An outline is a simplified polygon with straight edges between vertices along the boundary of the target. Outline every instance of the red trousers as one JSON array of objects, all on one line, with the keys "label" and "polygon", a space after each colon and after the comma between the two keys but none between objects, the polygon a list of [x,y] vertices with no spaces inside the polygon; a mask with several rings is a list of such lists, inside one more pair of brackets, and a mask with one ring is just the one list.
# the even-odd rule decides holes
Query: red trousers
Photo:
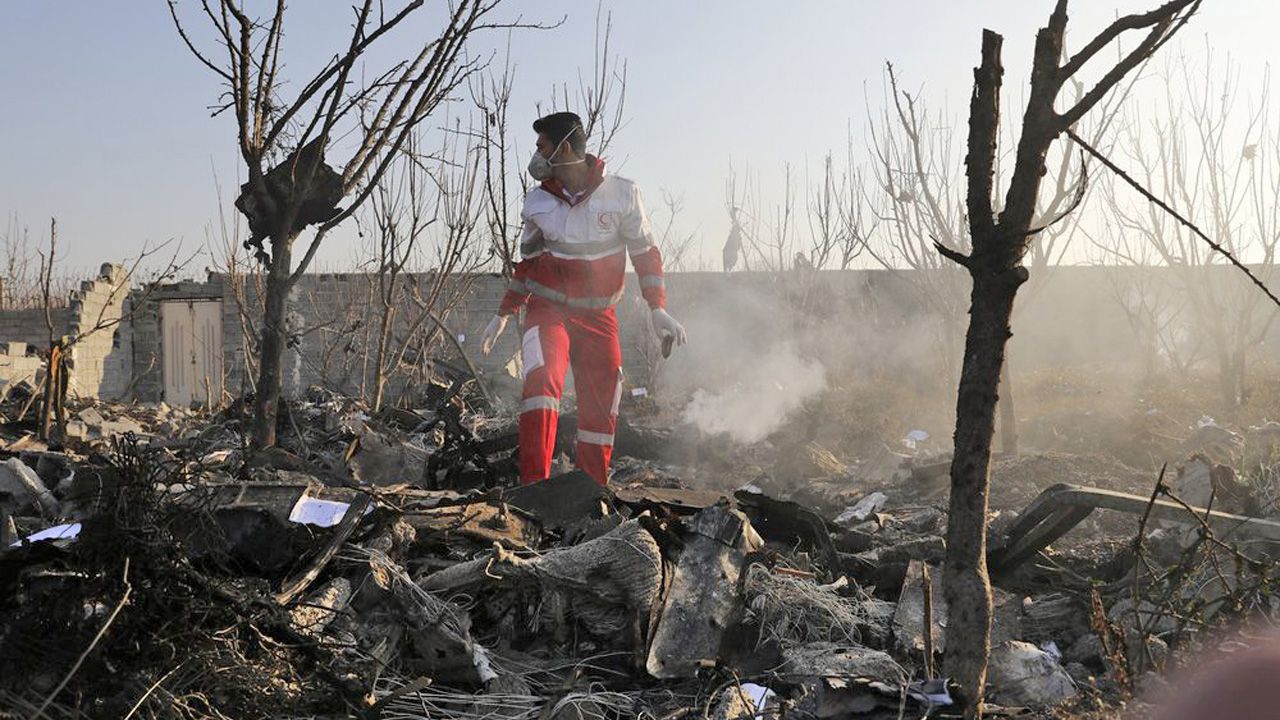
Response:
[{"label": "red trousers", "polygon": [[519,418],[519,459],[521,482],[532,483],[548,478],[555,445],[557,424],[566,370],[571,366],[574,374],[578,415],[578,433],[576,447],[576,465],[602,485],[606,485],[622,384],[620,347],[616,314],[612,307],[601,310],[572,309],[545,299],[534,297],[529,300],[522,346],[524,377],[521,412]]}]

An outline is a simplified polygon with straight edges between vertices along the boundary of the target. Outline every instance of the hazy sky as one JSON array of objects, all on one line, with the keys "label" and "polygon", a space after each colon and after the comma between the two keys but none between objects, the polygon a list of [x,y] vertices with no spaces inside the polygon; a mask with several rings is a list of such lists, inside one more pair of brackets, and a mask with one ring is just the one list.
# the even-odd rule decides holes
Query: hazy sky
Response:
[{"label": "hazy sky", "polygon": [[[893,60],[904,88],[922,91],[934,107],[944,106],[962,123],[983,26],[1005,35],[1006,99],[1022,96],[1035,32],[1051,11],[1051,0],[768,1],[606,0],[602,6],[613,15],[615,52],[628,60],[627,124],[611,153],[610,163],[640,183],[652,209],[664,189],[685,199],[680,227],[699,234],[706,257],[716,257],[728,229],[723,187],[730,165],[751,164],[767,193],[778,189],[782,164],[790,161],[801,182],[829,149],[842,150],[849,128],[859,143],[866,120],[866,96],[879,105],[884,60]],[[164,0],[0,0],[0,85],[6,95],[0,115],[0,212],[9,224],[15,216],[43,239],[51,214],[59,219],[59,236],[70,266],[89,267],[136,253],[143,243],[177,238],[190,250],[203,246],[219,211],[213,175],[221,179],[226,208],[239,172],[232,125],[207,111],[221,92],[216,78],[188,54],[174,33]],[[511,0],[505,12],[531,19],[568,20],[556,31],[517,31],[509,42],[517,76],[512,122],[526,128],[553,83],[575,82],[580,68],[590,69],[596,0]],[[1248,78],[1259,77],[1275,45],[1276,5],[1255,0],[1209,0],[1180,41],[1187,53],[1202,52],[1206,40],[1232,54]],[[350,26],[350,1],[296,0],[289,6],[284,58],[295,78],[320,65]],[[1153,7],[1158,0],[1113,2],[1077,0],[1072,5],[1068,44],[1075,49],[1119,12]],[[354,254],[351,234],[342,234],[321,251],[321,268],[347,266]],[[388,50],[408,55],[415,41],[410,31],[390,39]],[[506,34],[492,33],[476,49],[505,46]],[[532,146],[529,137],[520,148],[522,157]],[[207,25],[192,25],[207,40]]]}]

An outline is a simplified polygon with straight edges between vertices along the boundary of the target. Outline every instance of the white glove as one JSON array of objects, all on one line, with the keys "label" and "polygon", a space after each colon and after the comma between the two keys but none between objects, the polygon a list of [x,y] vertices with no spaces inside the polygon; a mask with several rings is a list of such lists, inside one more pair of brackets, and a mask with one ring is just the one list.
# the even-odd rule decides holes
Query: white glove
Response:
[{"label": "white glove", "polygon": [[483,332],[482,339],[482,354],[487,356],[491,351],[496,341],[506,327],[508,320],[508,316],[504,315],[495,315],[488,324]]},{"label": "white glove", "polygon": [[687,334],[683,326],[662,308],[654,308],[651,314],[654,329],[660,340],[670,337],[679,345],[684,345],[687,341]]}]

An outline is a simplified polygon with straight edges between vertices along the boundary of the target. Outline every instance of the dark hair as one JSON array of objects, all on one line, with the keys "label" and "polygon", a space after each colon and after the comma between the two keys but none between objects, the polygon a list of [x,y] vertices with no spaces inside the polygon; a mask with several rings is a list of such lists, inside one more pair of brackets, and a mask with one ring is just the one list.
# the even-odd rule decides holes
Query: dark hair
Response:
[{"label": "dark hair", "polygon": [[535,120],[532,127],[535,132],[546,135],[551,142],[558,143],[567,136],[569,145],[576,154],[580,156],[585,155],[586,143],[586,135],[581,120],[577,114],[570,112],[557,112]]}]

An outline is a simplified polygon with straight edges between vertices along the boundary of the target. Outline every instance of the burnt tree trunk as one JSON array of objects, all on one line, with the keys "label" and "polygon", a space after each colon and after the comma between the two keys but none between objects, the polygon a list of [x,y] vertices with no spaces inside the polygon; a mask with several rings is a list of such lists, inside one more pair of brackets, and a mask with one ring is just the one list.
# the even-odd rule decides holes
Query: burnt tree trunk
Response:
[{"label": "burnt tree trunk", "polygon": [[292,263],[291,250],[292,238],[286,237],[272,241],[272,257],[266,280],[264,317],[261,334],[258,383],[255,399],[255,418],[253,432],[253,446],[258,449],[274,446],[276,442],[276,431],[283,376],[283,357],[288,341],[287,321],[288,298],[292,285],[291,279]]},{"label": "burnt tree trunk", "polygon": [[[970,315],[958,392],[947,533],[947,553],[943,576],[944,590],[950,614],[944,674],[957,681],[966,719],[981,717],[990,635],[991,595],[986,563],[986,528],[990,461],[998,396],[1015,297],[1029,273],[1021,263],[1038,229],[1031,229],[1048,152],[1054,141],[1182,26],[1198,6],[1198,0],[1171,0],[1150,13],[1120,17],[1062,65],[1067,1],[1058,0],[1046,26],[1037,33],[1029,94],[1018,143],[1014,168],[998,221],[993,208],[994,173],[999,125],[999,102],[1002,79],[1001,35],[984,29],[981,64],[974,72],[975,83],[971,99],[966,163],[968,211],[972,251],[968,256],[938,243],[937,251],[966,268],[972,280]],[[1060,113],[1054,108],[1061,86],[1125,30],[1146,29],[1148,34],[1071,107]]]},{"label": "burnt tree trunk", "polygon": [[1018,437],[1016,412],[1011,371],[1007,351],[1002,365],[999,402],[1000,420],[1001,450],[1004,455],[1012,457],[1018,454]]},{"label": "burnt tree trunk", "polygon": [[971,700],[973,688],[981,688],[985,680],[992,601],[986,559],[986,519],[988,504],[989,470],[1000,379],[1016,291],[1028,276],[1024,267],[1005,263],[1005,267],[974,268],[969,327],[958,393],[954,457],[951,469],[951,487],[946,540],[948,551],[944,572],[944,586],[949,606],[946,673],[956,679]]},{"label": "burnt tree trunk", "polygon": [[65,426],[64,402],[66,390],[66,366],[62,341],[50,342],[49,356],[47,363],[45,380],[43,388],[37,432],[37,437],[45,441],[56,440],[60,442],[63,438],[62,430]]},{"label": "burnt tree trunk", "polygon": [[971,99],[966,169],[969,185],[967,200],[973,251],[972,257],[950,255],[969,270],[972,281],[970,319],[959,381],[946,541],[947,554],[943,572],[944,593],[949,609],[944,673],[957,681],[967,718],[980,714],[987,666],[992,600],[986,562],[986,515],[988,503],[989,467],[999,380],[1017,283],[1008,281],[994,267],[979,267],[978,259],[995,260],[990,254],[979,256],[980,248],[989,249],[996,243],[992,201],[1002,68],[1000,59],[1002,36],[985,29],[982,44],[982,65],[974,70],[975,84]]}]

